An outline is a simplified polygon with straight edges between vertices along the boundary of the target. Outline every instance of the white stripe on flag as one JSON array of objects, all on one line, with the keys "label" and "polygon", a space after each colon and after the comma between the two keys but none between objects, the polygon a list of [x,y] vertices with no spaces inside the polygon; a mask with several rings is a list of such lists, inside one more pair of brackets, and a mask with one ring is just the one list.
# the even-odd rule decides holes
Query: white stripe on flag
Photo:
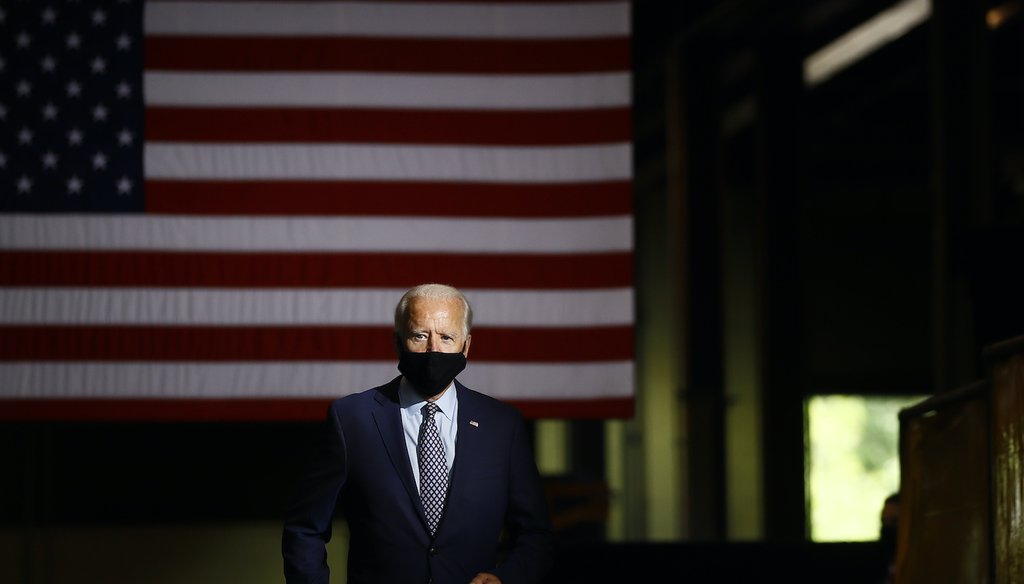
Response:
[{"label": "white stripe on flag", "polygon": [[[391,326],[394,307],[405,290],[232,289],[74,288],[0,288],[0,324],[83,325],[368,325]],[[562,327],[628,325],[633,323],[633,289],[540,291],[518,291],[464,290],[477,316],[475,323],[477,327]]]},{"label": "white stripe on flag", "polygon": [[161,250],[172,251],[329,252],[502,253],[572,253],[628,251],[632,249],[632,217],[545,219],[434,219],[358,217],[213,217],[118,215],[14,215],[0,215],[0,249],[38,250]]},{"label": "white stripe on flag", "polygon": [[[141,362],[119,363],[46,362],[0,363],[0,398],[291,398],[338,397],[381,385],[399,374],[395,362],[301,362],[159,363]],[[633,364],[629,361],[599,363],[559,364],[471,362],[458,379],[469,387],[501,399],[593,399],[632,396]]]},{"label": "white stripe on flag", "polygon": [[630,143],[560,147],[474,147],[371,145],[318,145],[296,144],[254,145],[219,145],[147,142],[144,151],[145,175],[147,179],[217,180],[360,180],[547,183],[583,182],[630,179],[632,169],[631,147]]},{"label": "white stripe on flag", "polygon": [[422,109],[579,109],[605,107],[629,107],[631,100],[631,75],[627,72],[613,73],[541,75],[441,75],[419,74],[309,73],[149,72],[144,73],[144,94],[148,106],[355,107]]},{"label": "white stripe on flag", "polygon": [[587,38],[630,35],[629,2],[559,3],[545,5],[509,4],[362,2],[159,2],[146,2],[144,24],[147,35],[223,36],[342,36],[353,35],[375,37],[430,38]]}]

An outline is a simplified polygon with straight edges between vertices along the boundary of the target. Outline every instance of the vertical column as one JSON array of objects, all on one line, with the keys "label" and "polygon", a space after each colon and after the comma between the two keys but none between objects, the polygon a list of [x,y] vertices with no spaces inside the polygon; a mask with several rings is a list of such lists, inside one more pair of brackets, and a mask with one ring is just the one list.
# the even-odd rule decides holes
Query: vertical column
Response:
[{"label": "vertical column", "polygon": [[983,215],[991,195],[989,162],[991,142],[989,129],[991,110],[984,3],[977,0],[933,0],[930,27],[929,59],[932,130],[932,303],[933,343],[932,352],[933,384],[938,392],[949,390],[975,379],[979,372],[970,313],[968,266],[957,260],[963,255],[962,245],[970,229],[977,227],[977,218]]},{"label": "vertical column", "polygon": [[757,82],[759,113],[757,124],[758,192],[760,224],[757,237],[762,243],[762,271],[761,319],[762,407],[764,500],[772,502],[764,508],[765,537],[774,540],[802,540],[806,534],[805,490],[804,485],[803,386],[800,353],[801,341],[800,202],[798,188],[798,127],[802,89],[802,55],[790,36],[780,35],[760,47]]},{"label": "vertical column", "polygon": [[679,269],[686,275],[682,285],[683,327],[686,341],[679,359],[684,363],[682,396],[684,400],[688,529],[690,538],[710,540],[723,539],[725,534],[725,450],[721,227],[721,190],[716,171],[720,144],[718,132],[719,107],[715,72],[717,46],[707,37],[695,34],[681,47],[676,102],[682,117],[673,126],[678,134],[677,164],[682,164],[680,187],[681,264]]}]

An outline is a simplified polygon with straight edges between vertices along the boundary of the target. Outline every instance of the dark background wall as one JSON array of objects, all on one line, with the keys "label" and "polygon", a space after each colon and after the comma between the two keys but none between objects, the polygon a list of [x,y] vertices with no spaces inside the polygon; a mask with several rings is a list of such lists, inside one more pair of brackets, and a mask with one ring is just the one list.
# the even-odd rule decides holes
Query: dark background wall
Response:
[{"label": "dark background wall", "polygon": [[[617,551],[648,569],[667,568],[700,581],[761,575],[813,577],[837,562],[874,557],[871,545],[809,546],[806,542],[802,403],[816,391],[898,395],[947,392],[982,377],[981,354],[986,345],[1024,333],[1024,113],[1024,15],[1019,11],[997,29],[985,25],[985,14],[1004,2],[934,0],[930,21],[819,86],[806,87],[801,76],[804,57],[892,3],[878,0],[634,2],[634,105],[637,217],[650,207],[673,209],[677,215],[665,219],[676,232],[686,280],[678,301],[686,307],[686,387],[686,473],[688,546],[660,543],[622,545]],[[287,493],[315,427],[315,423],[48,423],[5,423],[0,428],[0,524],[14,529],[73,524],[245,521],[279,522]],[[739,236],[748,250],[746,287],[757,307],[749,326],[756,332],[762,405],[761,422],[764,534],[761,542],[727,542],[724,454],[727,362],[723,354],[724,318],[732,308],[722,288],[724,267],[735,239]],[[566,542],[562,576],[583,575],[602,539],[598,529]],[[603,475],[603,458],[595,447],[576,447],[570,471],[586,476]],[[603,430],[593,422],[573,422],[576,445],[599,443]],[[638,280],[637,288],[660,286],[657,280]]]},{"label": "dark background wall", "polygon": [[[981,378],[984,347],[1024,332],[1024,279],[1018,266],[1024,250],[1024,117],[1018,104],[1023,93],[1020,3],[935,0],[928,20],[817,86],[804,83],[802,67],[807,56],[897,2],[832,1],[679,3],[671,9],[653,1],[636,3],[636,71],[638,200],[658,197],[661,189],[682,200],[688,316],[687,381],[691,448],[708,454],[688,459],[691,506],[704,505],[690,516],[692,534],[715,538],[724,532],[722,447],[727,396],[723,390],[730,366],[723,355],[724,318],[733,309],[721,284],[739,233],[752,256],[742,265],[757,308],[750,324],[757,336],[763,424],[764,530],[768,540],[802,539],[806,534],[802,400],[817,393],[897,395],[947,392]],[[660,174],[682,176],[678,185],[653,179]],[[1001,24],[993,17],[1010,14]]]}]

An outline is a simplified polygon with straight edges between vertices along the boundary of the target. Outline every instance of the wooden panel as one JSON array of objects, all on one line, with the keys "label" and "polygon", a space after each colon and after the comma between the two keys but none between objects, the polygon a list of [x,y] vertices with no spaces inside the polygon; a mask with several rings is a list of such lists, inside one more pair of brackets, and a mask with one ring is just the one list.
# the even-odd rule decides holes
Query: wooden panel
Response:
[{"label": "wooden panel", "polygon": [[996,572],[995,579],[997,584],[1024,584],[1024,352],[994,364],[992,371],[992,431],[994,547]]},{"label": "wooden panel", "polygon": [[958,393],[955,399],[928,400],[901,413],[901,504],[895,581],[902,583],[948,582],[969,582],[973,584],[985,584],[991,581],[991,545],[989,509],[988,407],[987,384],[980,383]]}]

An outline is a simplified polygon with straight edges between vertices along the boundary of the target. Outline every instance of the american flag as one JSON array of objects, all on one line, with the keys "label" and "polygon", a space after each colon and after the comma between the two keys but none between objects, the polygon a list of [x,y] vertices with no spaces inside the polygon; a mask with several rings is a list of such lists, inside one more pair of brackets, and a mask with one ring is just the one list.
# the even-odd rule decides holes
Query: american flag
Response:
[{"label": "american flag", "polygon": [[383,383],[397,374],[391,323],[393,307],[405,288],[428,280],[456,285],[466,293],[475,311],[472,352],[461,382],[518,406],[529,417],[596,418],[631,417],[633,410],[633,258],[630,25],[629,2],[467,2],[13,1],[0,9],[0,419],[319,419],[328,400]]}]

